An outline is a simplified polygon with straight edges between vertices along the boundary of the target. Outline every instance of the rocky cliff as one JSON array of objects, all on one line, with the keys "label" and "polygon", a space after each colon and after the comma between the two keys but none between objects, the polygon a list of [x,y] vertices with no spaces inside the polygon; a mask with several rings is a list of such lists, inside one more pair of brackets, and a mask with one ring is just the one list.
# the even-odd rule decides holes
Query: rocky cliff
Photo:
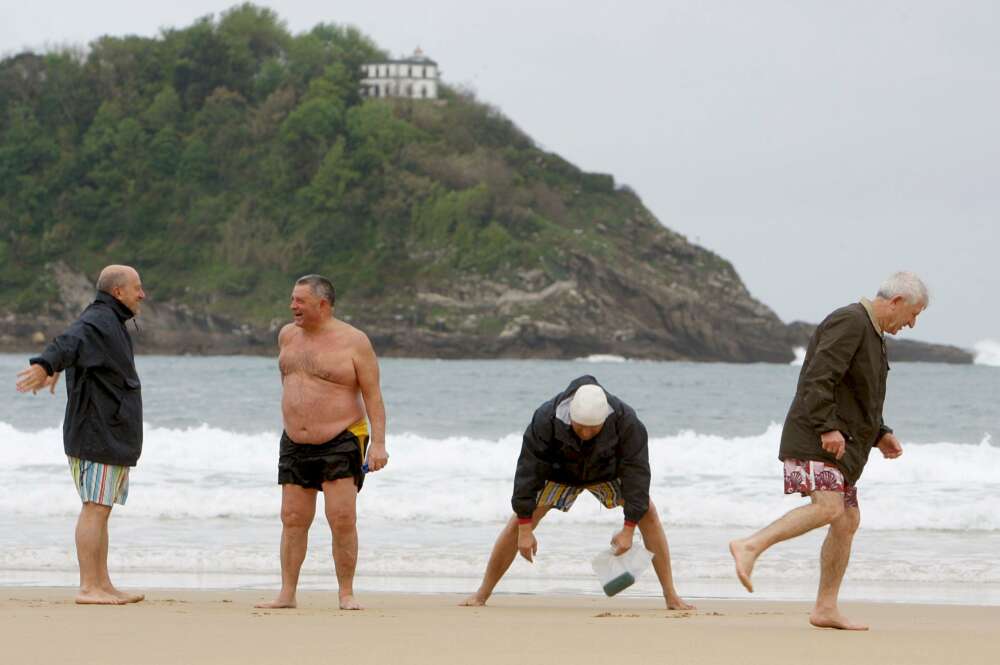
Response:
[{"label": "rocky cliff", "polygon": [[[343,303],[338,314],[367,331],[380,355],[449,358],[573,358],[595,354],[612,354],[642,359],[785,363],[792,360],[794,347],[806,345],[815,325],[804,323],[783,324],[770,309],[752,299],[727,264],[721,264],[703,280],[676,267],[669,279],[650,266],[676,262],[677,239],[666,233],[644,249],[650,264],[604,265],[583,255],[570,258],[577,270],[562,281],[547,282],[540,270],[512,274],[508,283],[473,279],[456,282],[451,289],[434,292],[414,287],[411,300],[398,299],[391,303]],[[133,334],[138,352],[170,354],[274,354],[279,318],[264,327],[233,320],[181,304],[156,302],[154,285],[148,285],[150,294]],[[60,262],[47,267],[60,297],[34,314],[0,314],[0,351],[35,352],[67,325],[93,298],[93,279]],[[956,347],[889,338],[889,351],[892,361],[972,363],[972,354]],[[697,251],[687,258],[703,272]]]}]

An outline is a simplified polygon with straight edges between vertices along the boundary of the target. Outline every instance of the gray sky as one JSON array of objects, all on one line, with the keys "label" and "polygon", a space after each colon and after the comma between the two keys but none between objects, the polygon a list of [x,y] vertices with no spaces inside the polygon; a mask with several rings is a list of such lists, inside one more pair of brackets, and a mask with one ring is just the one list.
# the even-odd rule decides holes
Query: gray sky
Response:
[{"label": "gray sky", "polygon": [[[752,293],[786,320],[818,321],[832,309],[874,291],[887,274],[900,268],[918,271],[931,286],[934,302],[908,337],[970,346],[982,339],[1000,339],[1000,308],[990,305],[1000,289],[1000,271],[995,264],[1000,208],[1000,5],[990,0],[851,0],[594,2],[587,0],[357,0],[353,2],[288,1],[267,3],[298,33],[321,21],[356,25],[393,54],[410,53],[418,44],[441,65],[445,81],[471,86],[481,99],[497,106],[540,143],[587,170],[610,173],[636,190],[663,223],[732,261]],[[0,51],[8,55],[25,47],[85,43],[102,34],[155,35],[161,26],[187,26],[197,17],[229,8],[234,2],[175,0],[168,2],[36,0],[32,2],[0,0]]]}]

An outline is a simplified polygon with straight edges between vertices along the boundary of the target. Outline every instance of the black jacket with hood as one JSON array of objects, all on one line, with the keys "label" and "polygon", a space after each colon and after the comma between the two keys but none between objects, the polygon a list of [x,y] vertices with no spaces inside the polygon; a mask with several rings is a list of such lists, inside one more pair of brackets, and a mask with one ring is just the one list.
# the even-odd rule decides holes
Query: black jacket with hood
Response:
[{"label": "black jacket with hood", "polygon": [[648,462],[648,438],[646,429],[632,408],[613,395],[607,394],[608,403],[613,410],[598,435],[588,441],[581,441],[570,426],[569,401],[581,385],[599,384],[593,376],[585,375],[576,379],[561,393],[538,408],[525,432],[515,474],[512,507],[519,518],[529,518],[535,509],[539,493],[549,480],[571,486],[583,486],[616,479],[621,480],[625,504],[624,515],[629,522],[638,522],[647,512],[649,503],[650,470]]},{"label": "black jacket with hood", "polygon": [[67,330],[52,341],[40,356],[30,359],[30,363],[40,365],[50,374],[65,371],[68,397],[64,421],[64,447],[67,455],[90,461],[125,466],[134,466],[140,456],[143,436],[141,386],[135,367],[132,341],[125,327],[126,321],[133,317],[133,312],[124,304],[106,292],[99,292],[96,299]]}]

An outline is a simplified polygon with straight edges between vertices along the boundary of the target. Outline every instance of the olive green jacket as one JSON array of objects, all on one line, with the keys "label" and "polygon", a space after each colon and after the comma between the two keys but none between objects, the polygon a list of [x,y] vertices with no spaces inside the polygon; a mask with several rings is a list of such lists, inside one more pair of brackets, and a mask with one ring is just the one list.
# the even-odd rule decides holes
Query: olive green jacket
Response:
[{"label": "olive green jacket", "polygon": [[[856,303],[834,311],[817,328],[810,341],[799,378],[796,393],[786,418],[780,444],[779,460],[790,458],[830,462],[840,469],[848,483],[856,484],[867,461],[870,451],[884,434],[893,431],[884,425],[882,416],[887,376],[889,369],[883,337],[876,330],[863,304]],[[838,429],[846,440],[846,449],[840,461],[822,448],[820,434]]]}]

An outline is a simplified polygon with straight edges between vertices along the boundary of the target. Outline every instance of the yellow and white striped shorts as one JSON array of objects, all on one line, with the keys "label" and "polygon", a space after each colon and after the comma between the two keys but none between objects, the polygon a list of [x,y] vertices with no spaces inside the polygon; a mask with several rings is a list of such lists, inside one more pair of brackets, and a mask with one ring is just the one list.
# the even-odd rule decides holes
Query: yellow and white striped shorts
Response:
[{"label": "yellow and white striped shorts", "polygon": [[538,496],[536,506],[555,508],[565,512],[569,511],[578,496],[584,491],[588,491],[598,499],[602,505],[609,509],[624,505],[621,482],[618,478],[613,480],[584,486],[573,486],[561,484],[553,481],[548,481]]}]

